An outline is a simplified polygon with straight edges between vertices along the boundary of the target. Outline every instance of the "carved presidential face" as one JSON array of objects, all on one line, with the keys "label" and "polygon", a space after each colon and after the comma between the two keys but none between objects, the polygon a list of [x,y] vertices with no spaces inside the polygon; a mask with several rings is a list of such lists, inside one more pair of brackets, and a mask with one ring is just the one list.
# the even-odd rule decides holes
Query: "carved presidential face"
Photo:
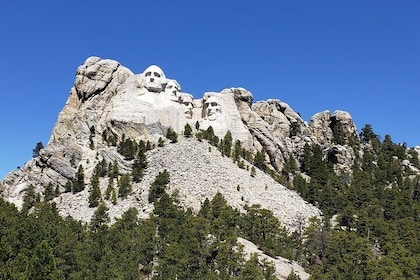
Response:
[{"label": "carved presidential face", "polygon": [[168,81],[165,88],[165,92],[169,97],[170,100],[178,102],[181,90],[181,88],[179,84],[176,80],[168,80]]},{"label": "carved presidential face", "polygon": [[163,89],[166,82],[166,78],[164,73],[163,73],[162,69],[155,65],[150,65],[143,73],[144,83],[144,87],[150,91],[153,92],[161,92]]},{"label": "carved presidential face", "polygon": [[190,119],[192,118],[193,100],[193,96],[189,94],[185,93],[184,93],[180,95],[181,100],[181,104],[184,109],[184,113],[187,118]]},{"label": "carved presidential face", "polygon": [[219,97],[214,94],[210,94],[210,95],[205,96],[204,100],[203,109],[204,117],[208,118],[210,120],[215,120],[220,116],[221,112],[221,102],[220,97]]}]

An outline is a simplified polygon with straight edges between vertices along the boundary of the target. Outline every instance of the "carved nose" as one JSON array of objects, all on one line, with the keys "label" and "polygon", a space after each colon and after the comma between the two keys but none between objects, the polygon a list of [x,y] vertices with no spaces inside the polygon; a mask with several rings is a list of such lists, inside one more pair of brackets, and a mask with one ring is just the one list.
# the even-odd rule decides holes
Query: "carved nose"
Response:
[{"label": "carved nose", "polygon": [[150,78],[150,82],[154,82],[154,78]]}]

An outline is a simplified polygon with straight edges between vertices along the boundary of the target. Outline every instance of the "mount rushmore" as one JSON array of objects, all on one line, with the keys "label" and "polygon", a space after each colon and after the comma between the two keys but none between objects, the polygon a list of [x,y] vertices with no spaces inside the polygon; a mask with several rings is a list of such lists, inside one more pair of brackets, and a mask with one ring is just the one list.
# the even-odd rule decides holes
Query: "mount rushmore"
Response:
[{"label": "mount rushmore", "polygon": [[[155,65],[147,67],[142,73],[136,74],[116,61],[97,57],[90,57],[77,69],[75,81],[67,101],[57,120],[48,143],[38,156],[28,161],[23,168],[11,172],[1,182],[1,195],[18,206],[22,205],[25,191],[29,185],[35,186],[38,192],[42,194],[42,186],[53,184],[63,191],[67,181],[74,179],[79,166],[84,166],[86,182],[91,178],[98,161],[117,162],[121,172],[130,172],[130,162],[120,155],[116,148],[104,142],[103,136],[108,135],[120,140],[124,138],[155,143],[164,136],[169,128],[181,135],[188,123],[195,131],[211,128],[220,139],[229,131],[234,141],[239,140],[243,148],[253,154],[262,151],[267,166],[274,172],[281,172],[285,162],[292,157],[298,160],[302,155],[305,144],[320,144],[326,157],[334,156],[334,168],[339,172],[350,173],[354,152],[351,146],[332,144],[333,126],[339,123],[345,139],[349,140],[357,136],[355,126],[349,113],[342,111],[332,113],[325,111],[314,115],[307,123],[287,104],[277,99],[254,102],[252,93],[243,88],[228,88],[218,92],[205,92],[202,98],[196,98],[191,94],[183,92],[181,86],[176,80],[167,78],[162,69]],[[133,191],[129,198],[110,207],[110,217],[118,217],[125,210],[134,205],[146,216],[152,207],[147,201],[147,193],[153,177],[165,167],[171,174],[171,189],[179,191],[182,205],[197,209],[202,201],[221,191],[231,205],[239,208],[246,204],[258,204],[272,211],[287,226],[292,228],[294,219],[298,216],[307,218],[321,214],[319,210],[304,201],[296,192],[289,190],[259,170],[256,176],[249,176],[249,172],[238,168],[231,160],[221,156],[206,143],[182,138],[178,143],[153,150],[148,155],[149,166],[142,181],[134,184]],[[64,192],[54,200],[63,215],[70,215],[88,222],[93,212],[87,205],[88,189],[84,191],[75,195]],[[101,189],[106,188],[106,182],[100,181]],[[242,192],[235,193],[240,184]]]}]

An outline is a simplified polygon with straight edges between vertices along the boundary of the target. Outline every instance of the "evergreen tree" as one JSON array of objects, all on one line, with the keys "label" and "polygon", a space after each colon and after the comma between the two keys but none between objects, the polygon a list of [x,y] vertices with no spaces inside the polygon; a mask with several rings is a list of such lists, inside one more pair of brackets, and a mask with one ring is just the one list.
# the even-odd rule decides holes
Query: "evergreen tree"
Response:
[{"label": "evergreen tree", "polygon": [[339,120],[333,119],[331,122],[330,127],[332,131],[333,138],[332,139],[332,143],[333,143],[341,145],[345,145],[346,143],[346,142],[343,125]]},{"label": "evergreen tree", "polygon": [[293,269],[292,270],[289,275],[288,274],[287,280],[301,280],[301,278],[295,273]]},{"label": "evergreen tree", "polygon": [[26,213],[34,206],[36,202],[36,197],[35,188],[31,183],[26,190],[23,200],[22,212],[25,213]]},{"label": "evergreen tree", "polygon": [[76,177],[72,185],[73,193],[77,193],[83,191],[85,187],[84,174],[84,169],[82,165],[79,165],[78,169],[76,173]]},{"label": "evergreen tree", "polygon": [[137,146],[136,142],[130,139],[123,139],[125,140],[121,141],[117,149],[120,154],[124,156],[126,160],[130,160],[134,159],[137,151]]},{"label": "evergreen tree", "polygon": [[113,190],[114,183],[114,179],[110,177],[108,178],[108,182],[107,189],[105,191],[105,199],[109,200],[112,192]]},{"label": "evergreen tree", "polygon": [[365,125],[359,135],[362,143],[368,143],[372,140],[376,140],[379,141],[378,135],[374,133],[373,129],[371,125],[372,124],[365,124]]},{"label": "evergreen tree", "polygon": [[228,130],[224,137],[222,141],[222,154],[228,157],[232,156],[231,155],[232,143],[233,140],[232,135],[230,130]]},{"label": "evergreen tree", "polygon": [[242,154],[242,150],[241,143],[239,139],[238,138],[235,142],[234,147],[233,154],[232,152],[232,157],[234,162],[238,162]]},{"label": "evergreen tree", "polygon": [[102,160],[96,164],[94,171],[94,175],[95,174],[100,177],[105,177],[107,175],[108,171],[107,166],[108,166],[106,160],[104,159]]},{"label": "evergreen tree", "polygon": [[253,163],[256,167],[265,172],[266,171],[265,158],[265,154],[263,150],[262,150],[258,152],[257,152],[254,158],[254,159]]},{"label": "evergreen tree", "polygon": [[35,158],[39,156],[39,153],[44,147],[42,142],[38,142],[36,145],[36,146],[33,150],[33,157]]},{"label": "evergreen tree", "polygon": [[285,163],[283,167],[282,173],[285,175],[289,175],[289,173],[294,174],[296,174],[296,172],[298,169],[297,163],[293,156],[291,156]]},{"label": "evergreen tree", "polygon": [[27,279],[36,280],[51,280],[64,279],[62,274],[60,270],[56,268],[56,263],[55,258],[50,247],[45,240],[36,246],[34,253],[30,261],[27,273]]},{"label": "evergreen tree", "polygon": [[250,175],[253,177],[257,176],[256,175],[256,170],[254,166],[251,167]]},{"label": "evergreen tree", "polygon": [[158,142],[158,147],[164,147],[164,141],[162,137],[159,137]]},{"label": "evergreen tree", "polygon": [[176,143],[178,140],[178,136],[176,132],[170,127],[169,127],[166,134],[166,138],[170,140],[171,143]]},{"label": "evergreen tree", "polygon": [[244,280],[262,280],[264,279],[261,271],[259,267],[258,253],[254,253],[252,254],[251,254],[250,258],[244,265],[241,270],[240,275],[237,279]]},{"label": "evergreen tree", "polygon": [[53,187],[52,183],[49,183],[48,185],[44,187],[44,201],[48,201],[52,200],[55,196],[55,191]]},{"label": "evergreen tree", "polygon": [[145,149],[141,148],[140,148],[137,154],[137,156],[135,160],[132,165],[132,171],[131,173],[133,181],[137,183],[140,182],[143,176],[145,170],[147,166],[147,158],[145,154]]},{"label": "evergreen tree", "polygon": [[113,163],[112,166],[110,162],[110,164],[111,168],[109,172],[107,173],[109,173],[109,177],[112,178],[113,178],[117,179],[119,175],[119,168],[118,164],[116,160],[115,159]]},{"label": "evergreen tree", "polygon": [[154,181],[151,185],[149,192],[148,199],[149,203],[155,202],[156,200],[160,198],[165,191],[167,185],[170,181],[170,177],[169,173],[166,169],[162,172],[159,172]]},{"label": "evergreen tree", "polygon": [[299,135],[301,133],[301,129],[299,123],[297,122],[292,122],[290,126],[289,136],[291,139],[291,137]]},{"label": "evergreen tree", "polygon": [[127,174],[123,174],[118,181],[117,186],[118,184],[118,197],[125,198],[131,193],[132,189],[131,180],[130,181],[130,176],[127,172]]},{"label": "evergreen tree", "polygon": [[117,197],[115,189],[112,189],[111,194],[111,201],[113,205],[116,205],[117,203]]},{"label": "evergreen tree", "polygon": [[68,180],[65,185],[65,190],[66,194],[67,192],[71,192],[72,190],[72,181],[70,180]]},{"label": "evergreen tree", "polygon": [[184,127],[184,136],[188,138],[192,136],[192,130],[191,126],[187,123]]},{"label": "evergreen tree", "polygon": [[103,232],[108,229],[108,225],[107,224],[110,220],[108,213],[107,213],[109,209],[104,202],[101,202],[98,206],[93,215],[89,226],[92,231],[97,233],[99,232]]},{"label": "evergreen tree", "polygon": [[99,178],[97,174],[95,174],[91,179],[91,185],[89,193],[88,201],[89,203],[89,207],[97,207],[101,198],[101,192],[99,186]]}]

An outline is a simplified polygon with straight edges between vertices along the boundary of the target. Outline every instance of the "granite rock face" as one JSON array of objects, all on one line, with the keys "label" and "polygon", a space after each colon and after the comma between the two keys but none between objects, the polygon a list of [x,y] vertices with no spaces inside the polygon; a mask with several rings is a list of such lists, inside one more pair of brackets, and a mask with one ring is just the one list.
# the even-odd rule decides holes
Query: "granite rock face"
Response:
[{"label": "granite rock face", "polygon": [[[263,150],[269,168],[280,173],[284,164],[290,157],[301,158],[305,145],[318,144],[323,148],[325,159],[333,161],[337,172],[350,173],[354,151],[347,143],[337,144],[332,143],[334,127],[340,127],[346,140],[357,137],[356,129],[349,113],[341,111],[334,112],[324,111],[313,116],[308,125],[288,104],[277,99],[254,102],[252,93],[243,88],[228,88],[218,92],[205,92],[200,99],[182,91],[182,87],[176,80],[168,78],[159,66],[153,65],[137,75],[113,60],[90,57],[77,69],[75,81],[66,104],[60,113],[48,143],[37,158],[29,160],[22,169],[11,172],[1,183],[1,195],[20,207],[27,187],[31,184],[36,187],[36,191],[42,193],[42,186],[51,183],[63,190],[67,181],[74,178],[78,167],[82,165],[85,171],[85,182],[89,182],[96,164],[103,159],[109,162],[117,162],[121,173],[131,172],[131,163],[118,153],[116,147],[108,144],[105,138],[143,140],[157,144],[159,138],[164,138],[169,127],[181,136],[187,123],[197,132],[195,127],[205,130],[211,127],[220,140],[230,130],[233,141],[240,140],[242,147],[254,154]],[[133,185],[133,194],[115,205],[110,205],[110,216],[114,218],[130,207],[137,207],[144,216],[151,212],[152,205],[147,202],[147,192],[156,174],[166,168],[171,174],[171,190],[179,190],[181,204],[197,209],[205,198],[221,192],[230,204],[240,209],[245,204],[259,204],[272,211],[284,224],[293,230],[295,217],[307,218],[321,214],[316,208],[308,204],[295,193],[272,180],[267,174],[259,172],[254,176],[249,175],[249,170],[240,169],[229,159],[224,157],[213,147],[193,139],[180,139],[179,143],[152,150],[147,154],[149,165],[143,180]],[[88,188],[77,194],[63,193],[55,201],[63,216],[68,214],[85,221],[89,221],[93,212],[87,203]],[[100,181],[103,192],[107,182]],[[236,191],[239,184],[241,191]]]}]

